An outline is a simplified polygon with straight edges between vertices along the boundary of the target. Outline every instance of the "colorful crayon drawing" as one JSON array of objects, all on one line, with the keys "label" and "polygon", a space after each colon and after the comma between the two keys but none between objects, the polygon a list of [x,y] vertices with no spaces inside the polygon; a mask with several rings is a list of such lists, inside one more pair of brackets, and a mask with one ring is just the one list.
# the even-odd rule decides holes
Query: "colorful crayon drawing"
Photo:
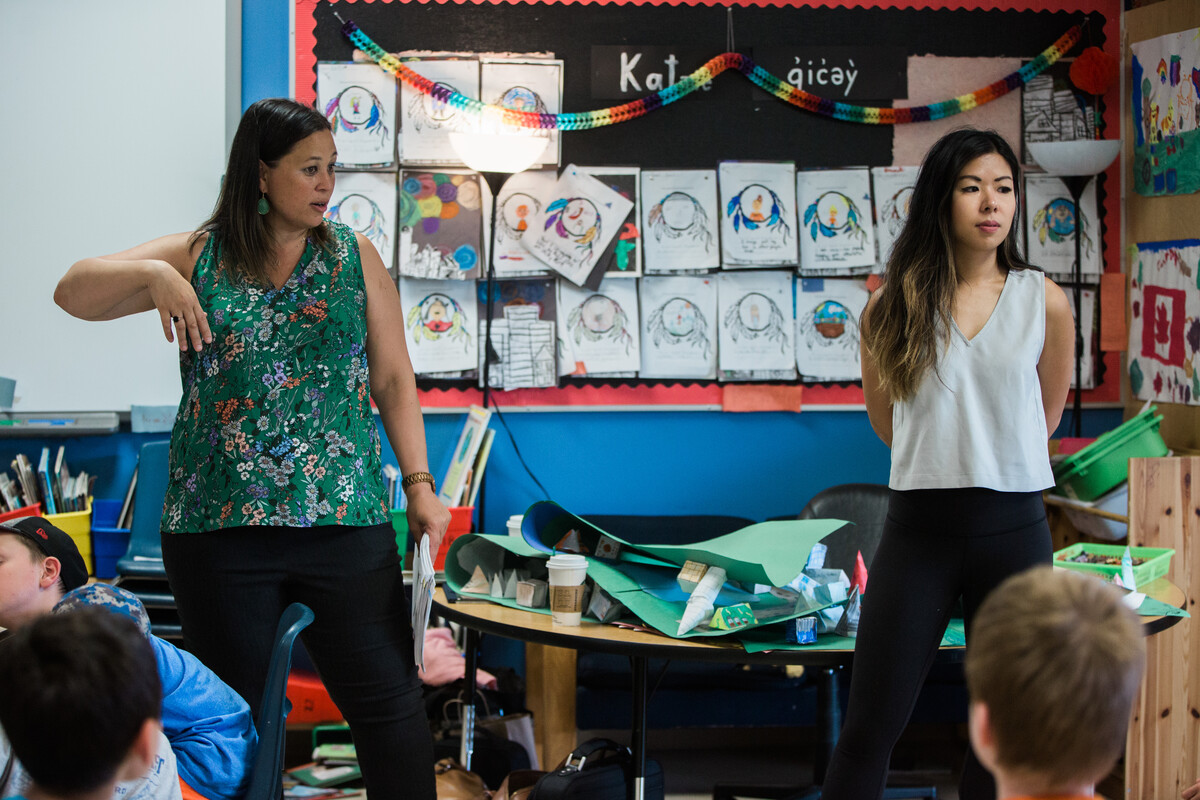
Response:
[{"label": "colorful crayon drawing", "polygon": [[443,293],[433,293],[422,299],[409,313],[405,325],[411,333],[414,343],[419,345],[424,339],[433,342],[444,340],[461,343],[465,352],[470,346],[472,338],[466,327],[466,316],[457,301]]},{"label": "colorful crayon drawing", "polygon": [[[424,128],[431,129],[449,128],[453,130],[461,127],[460,116],[455,107],[444,100],[439,99],[429,94],[417,93],[409,102],[407,113],[408,119],[418,132]],[[451,92],[459,91],[453,86],[439,81],[434,84]]]},{"label": "colorful crayon drawing", "polygon": [[402,171],[398,219],[401,227],[401,274],[415,277],[432,278],[474,278],[479,272],[479,251],[482,232],[481,198],[477,175],[456,173]]},{"label": "colorful crayon drawing", "polygon": [[573,243],[576,251],[575,262],[585,263],[592,259],[594,242],[601,235],[602,223],[600,212],[591,200],[581,197],[557,198],[547,208],[547,218],[544,227],[547,231],[551,230],[561,239]]},{"label": "colorful crayon drawing", "polygon": [[1134,140],[1134,185],[1137,193],[1149,196],[1177,194],[1200,191],[1200,161],[1194,155],[1200,144],[1200,28],[1194,28],[1131,44],[1132,60],[1131,96]]},{"label": "colorful crayon drawing", "polygon": [[853,313],[843,304],[834,300],[828,300],[819,304],[800,320],[799,327],[803,343],[811,350],[823,348],[834,348],[852,352],[857,356],[859,344],[858,324]]},{"label": "colorful crayon drawing", "polygon": [[730,307],[725,316],[725,323],[730,335],[735,342],[740,339],[749,340],[763,339],[780,344],[781,353],[787,351],[787,338],[784,328],[784,317],[778,305],[763,293],[751,292],[744,296]]},{"label": "colorful crayon drawing", "polygon": [[492,104],[519,111],[543,114],[549,113],[547,104],[537,92],[524,86],[512,86],[493,99]]},{"label": "colorful crayon drawing", "polygon": [[[1069,198],[1058,197],[1053,199],[1036,212],[1031,223],[1040,244],[1045,245],[1048,240],[1055,243],[1072,241],[1076,226],[1075,203]],[[1079,216],[1080,224],[1081,247],[1083,255],[1090,256],[1094,248],[1094,244],[1088,232],[1089,226],[1087,215],[1080,210]]]},{"label": "colorful crayon drawing", "polygon": [[1130,306],[1132,314],[1128,355],[1130,387],[1136,398],[1200,406],[1200,239],[1137,244],[1138,258],[1130,276],[1131,285]]},{"label": "colorful crayon drawing", "polygon": [[569,313],[567,326],[571,337],[577,345],[585,341],[593,343],[602,342],[623,344],[625,353],[629,353],[633,343],[633,338],[627,329],[628,315],[616,301],[603,294],[592,294]]},{"label": "colorful crayon drawing", "polygon": [[686,192],[676,191],[667,195],[651,207],[649,214],[649,227],[656,240],[671,239],[690,239],[702,245],[706,254],[713,248],[713,233],[710,227],[708,216],[700,202]]},{"label": "colorful crayon drawing", "polygon": [[791,234],[785,219],[786,210],[778,195],[770,188],[761,184],[750,184],[737,193],[727,204],[726,214],[730,218],[734,232],[741,230],[752,231],[763,229],[774,232],[785,242]]},{"label": "colorful crayon drawing", "polygon": [[894,239],[901,231],[909,215],[914,186],[908,185],[903,187],[886,199],[882,207],[881,218],[881,224],[886,227],[889,235]]},{"label": "colorful crayon drawing", "polygon": [[386,230],[387,222],[382,211],[374,201],[360,193],[351,193],[343,197],[327,209],[326,218],[346,225],[367,237],[382,252],[386,249],[389,239]]},{"label": "colorful crayon drawing", "polygon": [[860,223],[861,212],[851,198],[839,191],[826,191],[805,209],[804,224],[809,226],[809,231],[813,241],[817,241],[819,236],[834,238],[840,237],[860,243],[867,241],[867,234]]},{"label": "colorful crayon drawing", "polygon": [[381,146],[386,146],[389,142],[389,130],[386,124],[383,105],[379,98],[371,91],[359,85],[352,85],[345,88],[327,104],[324,113],[332,128],[350,133],[361,131],[365,133],[379,136]]},{"label": "colorful crayon drawing", "polygon": [[712,344],[709,332],[709,322],[697,306],[685,298],[673,297],[650,313],[647,322],[647,330],[655,347],[676,347],[685,346],[700,349],[704,358],[708,359]]},{"label": "colorful crayon drawing", "polygon": [[513,241],[519,241],[528,228],[530,216],[538,214],[541,207],[540,201],[532,195],[522,192],[514,192],[503,201],[499,210],[498,219],[498,235]]}]

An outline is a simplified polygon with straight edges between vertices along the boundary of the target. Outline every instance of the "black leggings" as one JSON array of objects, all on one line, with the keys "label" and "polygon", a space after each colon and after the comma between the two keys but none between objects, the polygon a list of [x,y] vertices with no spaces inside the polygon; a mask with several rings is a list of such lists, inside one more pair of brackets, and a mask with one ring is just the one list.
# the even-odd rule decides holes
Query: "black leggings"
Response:
[{"label": "black leggings", "polygon": [[252,526],[205,533],[163,534],[163,559],[178,607],[188,649],[246,699],[257,719],[278,619],[287,605],[298,600],[312,608],[316,619],[301,636],[332,698],[350,725],[368,793],[373,798],[435,800],[433,748],[418,673],[414,665],[411,625],[394,533],[388,524],[362,528],[334,526],[307,528]]},{"label": "black leggings", "polygon": [[[882,796],[892,750],[907,724],[958,596],[963,597],[968,640],[971,622],[984,597],[1004,579],[1034,565],[1051,563],[1051,538],[1040,493],[1009,493],[977,488],[929,490],[892,491],[884,531],[869,574],[853,663],[846,719],[823,786],[823,799],[869,800]],[[960,784],[961,800],[987,800],[995,796],[993,779],[969,750]]]}]

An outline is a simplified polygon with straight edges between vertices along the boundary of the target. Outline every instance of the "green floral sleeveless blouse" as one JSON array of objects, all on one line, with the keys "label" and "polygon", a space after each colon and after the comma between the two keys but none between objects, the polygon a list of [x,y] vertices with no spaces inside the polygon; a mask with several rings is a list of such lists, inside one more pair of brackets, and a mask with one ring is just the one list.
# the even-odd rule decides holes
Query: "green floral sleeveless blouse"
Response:
[{"label": "green floral sleeveless blouse", "polygon": [[221,266],[221,245],[210,235],[190,279],[210,324],[214,340],[198,353],[189,349],[180,359],[183,395],[171,437],[169,479],[161,527],[166,532],[200,532],[247,525],[298,526],[370,526],[390,519],[381,475],[380,438],[371,409],[366,344],[366,292],[355,232],[344,224],[329,223],[331,236],[326,249],[309,240],[299,265],[281,288],[254,286]]}]

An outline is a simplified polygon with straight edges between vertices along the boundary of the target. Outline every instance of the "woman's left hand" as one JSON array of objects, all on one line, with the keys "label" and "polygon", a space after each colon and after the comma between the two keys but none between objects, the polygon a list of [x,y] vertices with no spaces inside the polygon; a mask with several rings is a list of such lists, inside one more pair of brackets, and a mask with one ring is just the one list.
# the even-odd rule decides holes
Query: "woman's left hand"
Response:
[{"label": "woman's left hand", "polygon": [[419,545],[421,535],[430,537],[429,544],[431,557],[436,559],[438,552],[451,518],[450,513],[434,493],[430,484],[422,482],[414,485],[407,490],[407,509],[406,514],[410,530],[414,536],[413,543]]}]

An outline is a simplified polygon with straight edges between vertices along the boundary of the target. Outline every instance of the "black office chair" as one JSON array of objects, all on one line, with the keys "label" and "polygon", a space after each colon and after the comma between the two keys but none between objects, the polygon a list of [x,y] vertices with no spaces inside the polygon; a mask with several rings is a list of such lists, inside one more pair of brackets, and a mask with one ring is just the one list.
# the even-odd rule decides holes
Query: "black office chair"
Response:
[{"label": "black office chair", "polygon": [[134,498],[133,519],[128,550],[117,563],[117,575],[114,584],[136,595],[146,608],[150,618],[152,634],[179,643],[182,639],[182,631],[173,594],[168,583],[162,559],[160,525],[168,480],[169,441],[157,441],[143,444],[139,452],[137,483]]}]

